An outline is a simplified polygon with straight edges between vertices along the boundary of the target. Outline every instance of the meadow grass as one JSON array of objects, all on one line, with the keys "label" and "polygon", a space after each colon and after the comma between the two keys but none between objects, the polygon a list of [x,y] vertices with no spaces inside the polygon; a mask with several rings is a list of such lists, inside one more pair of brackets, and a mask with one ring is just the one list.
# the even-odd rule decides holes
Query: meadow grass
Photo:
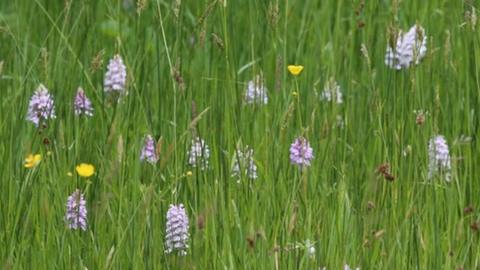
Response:
[{"label": "meadow grass", "polygon": [[[479,131],[480,85],[480,35],[473,16],[479,1],[417,0],[390,1],[242,0],[193,1],[169,0],[79,1],[17,0],[0,2],[0,157],[0,267],[7,269],[315,269],[343,269],[344,264],[363,269],[480,269],[479,223],[480,219],[479,178],[480,147],[475,139]],[[400,71],[389,69],[383,62],[391,28],[407,30],[416,23],[422,25],[428,38],[427,54],[420,64]],[[190,221],[190,247],[186,256],[165,253],[165,224],[168,205],[183,203]],[[438,133],[446,136],[452,160],[452,182],[437,178],[428,180],[428,140]],[[40,130],[25,119],[29,98],[41,82],[54,97],[57,117]],[[127,67],[127,95],[117,103],[109,101],[102,88],[108,58],[120,53]],[[78,187],[86,196],[88,212],[88,230],[69,230],[64,221],[66,198]],[[243,176],[239,183],[231,176],[232,158],[240,144],[252,147],[259,177],[253,181]],[[310,167],[301,170],[289,163],[289,145],[300,135],[309,139],[315,156]],[[194,137],[198,135],[210,146],[209,170],[189,167],[187,152]],[[270,97],[267,105],[249,105],[243,100],[247,82],[262,73]],[[140,162],[139,156],[146,133],[161,141],[160,161],[154,165]],[[94,117],[75,117],[72,102],[79,85],[93,101]],[[343,90],[343,104],[322,102],[317,94],[332,77]],[[83,161],[95,165],[96,174],[87,180],[75,174],[75,166]],[[30,170],[22,165],[29,153],[40,153],[43,161]],[[387,162],[395,181],[388,181],[376,172],[378,166]],[[292,63],[306,67],[299,76],[292,76],[286,69]],[[424,124],[417,124],[415,110],[427,111]],[[314,254],[304,247],[306,239],[315,244]]]}]

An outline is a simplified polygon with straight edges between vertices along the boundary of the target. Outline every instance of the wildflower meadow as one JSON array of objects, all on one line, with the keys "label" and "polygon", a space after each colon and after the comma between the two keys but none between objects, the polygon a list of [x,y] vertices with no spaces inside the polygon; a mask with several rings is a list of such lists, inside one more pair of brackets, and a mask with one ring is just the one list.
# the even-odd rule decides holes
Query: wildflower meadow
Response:
[{"label": "wildflower meadow", "polygon": [[480,130],[480,29],[478,0],[301,0],[63,0],[0,0],[0,269],[342,269],[480,269],[480,147],[477,140]]}]

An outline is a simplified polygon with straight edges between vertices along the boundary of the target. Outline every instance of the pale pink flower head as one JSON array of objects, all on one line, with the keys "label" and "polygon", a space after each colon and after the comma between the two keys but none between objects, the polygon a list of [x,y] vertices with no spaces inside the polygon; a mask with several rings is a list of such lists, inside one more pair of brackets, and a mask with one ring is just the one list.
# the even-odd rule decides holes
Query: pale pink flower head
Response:
[{"label": "pale pink flower head", "polygon": [[295,139],[295,141],[291,144],[290,149],[290,162],[295,165],[302,167],[306,166],[310,166],[313,158],[313,150],[306,138],[302,137],[299,137]]},{"label": "pale pink flower head", "polygon": [[263,78],[262,75],[257,75],[253,80],[249,81],[245,92],[245,100],[247,104],[267,104],[268,102],[268,96],[267,92],[268,90],[264,84]]},{"label": "pale pink flower head", "polygon": [[422,27],[418,25],[413,25],[407,33],[403,33],[400,30],[397,35],[396,44],[395,48],[392,48],[390,44],[388,47],[385,56],[385,64],[389,67],[397,70],[409,68],[412,64],[418,65],[423,57],[425,57],[427,50],[426,43],[427,45],[427,37],[425,31]]},{"label": "pale pink flower head", "polygon": [[66,206],[67,208],[65,216],[65,220],[69,228],[74,230],[78,229],[82,229],[84,232],[87,228],[87,215],[86,202],[82,194],[78,188],[77,190],[68,197]]},{"label": "pale pink flower head", "polygon": [[117,93],[122,95],[126,94],[125,90],[126,84],[127,72],[126,67],[120,55],[116,54],[110,61],[107,67],[107,71],[104,78],[104,91],[107,93]]},{"label": "pale pink flower head", "polygon": [[158,157],[156,151],[154,138],[150,135],[145,136],[144,144],[140,156],[140,160],[142,161],[146,161],[152,164],[154,164],[158,161]]},{"label": "pale pink flower head", "polygon": [[29,105],[27,115],[27,120],[32,121],[37,127],[40,122],[56,118],[55,111],[54,101],[47,88],[42,84],[40,84],[29,101]]},{"label": "pale pink flower head", "polygon": [[208,169],[209,165],[210,150],[209,147],[204,140],[199,137],[194,138],[192,142],[189,152],[188,150],[188,162],[191,166],[196,167],[198,166],[201,170],[205,170]]},{"label": "pale pink flower head", "polygon": [[92,104],[89,98],[85,95],[84,90],[80,87],[79,87],[76,94],[74,101],[74,109],[75,115],[79,116],[83,115],[88,116],[93,116],[93,109]]},{"label": "pale pink flower head", "polygon": [[167,215],[165,243],[166,248],[165,253],[168,254],[178,250],[178,254],[182,256],[187,254],[189,235],[189,220],[184,207],[181,203],[178,205],[170,205]]},{"label": "pale pink flower head", "polygon": [[448,144],[444,137],[441,135],[437,135],[429,140],[428,148],[429,162],[429,167],[428,178],[430,179],[434,177],[435,175],[439,175],[444,177],[445,181],[450,181],[451,175],[451,161]]}]

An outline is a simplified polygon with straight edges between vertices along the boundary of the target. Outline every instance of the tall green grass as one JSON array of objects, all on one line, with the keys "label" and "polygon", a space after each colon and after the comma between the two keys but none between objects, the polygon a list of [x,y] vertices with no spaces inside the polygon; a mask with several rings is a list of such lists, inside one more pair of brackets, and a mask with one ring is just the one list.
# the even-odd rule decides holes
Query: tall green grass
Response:
[{"label": "tall green grass", "polygon": [[[476,141],[479,130],[480,63],[479,28],[466,21],[465,13],[479,7],[478,1],[416,0],[390,1],[274,1],[188,1],[174,0],[76,1],[20,0],[0,2],[0,61],[4,61],[0,77],[1,108],[0,119],[0,267],[7,269],[314,269],[341,269],[345,263],[367,269],[480,269],[479,233],[470,227],[480,220],[479,178],[480,147]],[[390,26],[406,30],[416,23],[422,24],[428,37],[428,54],[420,65],[401,71],[390,70],[383,62]],[[187,257],[164,254],[165,216],[170,203],[184,203],[190,220],[190,248]],[[41,133],[25,119],[29,98],[40,82],[48,86],[55,99],[57,115]],[[128,96],[117,104],[108,103],[103,91],[103,78],[108,59],[118,52],[124,58],[128,71]],[[437,134],[446,136],[452,156],[453,178],[450,184],[440,179],[428,180],[428,139]],[[67,196],[79,187],[87,198],[89,229],[85,232],[69,231],[63,220]],[[240,142],[254,148],[259,177],[255,182],[244,179],[238,184],[230,175],[233,154]],[[310,139],[315,157],[311,167],[302,171],[289,164],[289,145],[300,134]],[[187,151],[194,134],[200,135],[211,148],[210,170],[203,171],[187,166]],[[247,106],[243,100],[247,82],[263,72],[270,99],[267,106]],[[161,160],[156,166],[140,163],[139,155],[145,133],[163,141]],[[75,118],[72,102],[77,87],[82,85],[95,106],[94,118]],[[344,93],[343,105],[321,102],[316,94],[331,77],[338,81]],[[98,171],[87,181],[73,173],[79,162],[93,163]],[[24,157],[31,153],[42,153],[43,161],[33,169],[23,168]],[[388,162],[396,181],[388,182],[375,172],[378,166]],[[289,75],[286,66],[297,63],[306,67],[299,77]],[[416,125],[414,110],[428,111],[424,125]],[[301,245],[307,239],[315,243],[315,254],[312,258]],[[337,127],[337,115],[344,119],[344,128]],[[462,134],[472,141],[458,140]],[[184,80],[184,87],[178,83],[179,76]],[[463,212],[471,204],[473,212]]]}]

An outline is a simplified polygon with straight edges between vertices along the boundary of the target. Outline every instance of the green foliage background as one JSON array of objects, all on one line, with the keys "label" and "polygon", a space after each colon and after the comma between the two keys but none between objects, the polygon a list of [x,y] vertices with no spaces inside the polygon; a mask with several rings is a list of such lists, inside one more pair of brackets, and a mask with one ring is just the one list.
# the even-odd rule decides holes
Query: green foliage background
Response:
[{"label": "green foliage background", "polygon": [[[316,269],[340,269],[345,263],[367,269],[480,269],[479,233],[472,229],[480,219],[479,148],[477,137],[479,132],[480,78],[479,24],[474,28],[472,14],[480,4],[475,1],[423,0],[383,1],[247,0],[189,1],[173,0],[113,1],[79,0],[72,1],[18,0],[0,2],[0,107],[0,267],[7,269]],[[417,22],[424,27],[428,38],[428,53],[420,65],[398,72],[387,68],[383,60],[391,28],[407,30]],[[170,203],[184,203],[190,219],[191,246],[187,257],[164,254],[165,215]],[[437,134],[446,136],[452,157],[453,179],[449,184],[441,179],[427,181],[428,139]],[[55,98],[57,116],[41,133],[25,119],[29,99],[39,84],[43,82]],[[108,59],[119,52],[128,68],[128,96],[116,105],[108,102],[103,92],[103,78]],[[89,226],[87,232],[68,231],[63,220],[67,196],[79,187],[87,198]],[[239,185],[230,175],[233,154],[240,143],[254,148],[259,177],[256,181],[242,179]],[[288,151],[290,143],[301,134],[311,141],[315,157],[311,167],[303,171],[289,164]],[[195,133],[203,137],[211,149],[210,170],[204,172],[187,166],[187,151]],[[270,94],[268,106],[247,106],[243,100],[247,82],[262,72]],[[140,163],[139,155],[145,133],[162,139],[161,160],[156,166]],[[82,86],[95,105],[95,117],[78,119],[73,114],[72,102],[77,86]],[[321,102],[316,94],[330,78],[336,79],[344,92],[343,105]],[[68,175],[80,161],[95,164],[96,175],[88,180]],[[31,171],[23,167],[23,159],[30,153],[42,153],[43,161]],[[396,180],[390,183],[375,173],[377,166],[388,161]],[[296,63],[306,67],[298,78],[289,74],[285,66]],[[315,243],[315,256],[311,258],[301,244],[307,239]],[[428,111],[424,125],[416,125],[414,110]],[[337,127],[337,117],[344,119],[344,128]],[[473,205],[473,212],[463,210]]]}]

